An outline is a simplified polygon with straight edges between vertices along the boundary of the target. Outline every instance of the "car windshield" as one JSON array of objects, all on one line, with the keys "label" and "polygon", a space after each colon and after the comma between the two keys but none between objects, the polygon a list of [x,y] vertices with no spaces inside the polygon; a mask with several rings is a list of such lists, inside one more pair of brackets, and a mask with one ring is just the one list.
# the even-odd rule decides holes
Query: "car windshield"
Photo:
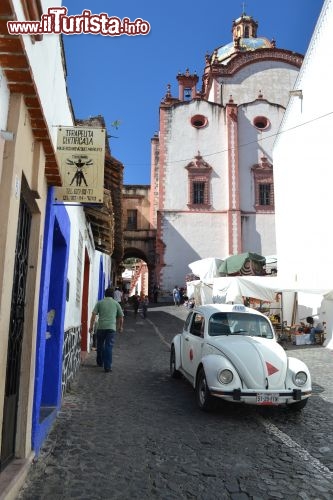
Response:
[{"label": "car windshield", "polygon": [[209,321],[208,332],[210,336],[235,335],[239,335],[261,337],[272,339],[274,336],[272,329],[269,322],[265,317],[250,313],[228,312],[220,312],[212,315]]}]

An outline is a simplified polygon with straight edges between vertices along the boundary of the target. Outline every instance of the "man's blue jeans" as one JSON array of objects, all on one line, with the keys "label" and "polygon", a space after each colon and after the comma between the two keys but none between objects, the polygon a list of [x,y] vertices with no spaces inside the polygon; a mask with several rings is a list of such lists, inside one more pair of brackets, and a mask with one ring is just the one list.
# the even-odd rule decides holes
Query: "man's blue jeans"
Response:
[{"label": "man's blue jeans", "polygon": [[310,331],[310,339],[311,343],[315,344],[316,342],[316,333],[320,333],[324,330],[320,329],[322,328],[312,327]]},{"label": "man's blue jeans", "polygon": [[112,352],[114,343],[115,331],[110,329],[105,329],[101,330],[97,330],[97,357],[96,361],[98,366],[104,366],[104,369],[107,370],[111,369],[112,363]]}]

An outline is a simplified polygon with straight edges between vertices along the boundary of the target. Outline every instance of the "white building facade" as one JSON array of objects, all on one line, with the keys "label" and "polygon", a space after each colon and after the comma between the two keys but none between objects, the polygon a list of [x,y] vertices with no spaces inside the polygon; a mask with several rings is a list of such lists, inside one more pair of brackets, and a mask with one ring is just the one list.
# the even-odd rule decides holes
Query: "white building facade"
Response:
[{"label": "white building facade", "polygon": [[289,96],[303,59],[301,55],[285,50],[276,48],[275,43],[257,35],[258,23],[244,13],[233,25],[233,41],[215,50],[211,56],[207,56],[201,92],[197,90],[198,77],[188,71],[177,76],[179,90],[177,98],[171,96],[170,87],[160,106],[160,131],[152,139],[151,191],[151,225],[157,229],[157,252],[156,281],[162,290],[172,290],[176,284],[183,286],[185,275],[189,272],[188,263],[210,257],[224,258],[230,255],[248,252],[270,255],[276,253],[275,232],[275,213],[272,150],[274,137],[279,128]]},{"label": "white building facade", "polygon": [[[89,351],[88,320],[94,304],[110,282],[112,245],[106,253],[98,252],[96,242],[91,230],[92,223],[82,206],[67,206],[55,203],[54,190],[62,181],[56,154],[58,125],[73,126],[75,122],[67,93],[66,68],[61,38],[57,35],[10,36],[6,28],[6,20],[39,20],[48,8],[60,6],[62,1],[47,0],[23,2],[16,0],[2,0],[0,7],[1,24],[0,71],[0,282],[0,490],[2,498],[13,498],[21,485],[30,462],[38,451],[61,407],[63,393],[80,365],[82,351]],[[103,220],[113,219],[103,214]]]},{"label": "white building facade", "polygon": [[[279,276],[283,280],[295,281],[301,287],[318,290],[333,289],[333,273],[331,264],[332,246],[328,223],[331,210],[331,202],[333,178],[331,148],[333,124],[333,98],[331,89],[333,84],[333,72],[332,65],[328,63],[333,57],[332,36],[333,14],[333,0],[325,1],[287,107],[273,151],[276,212],[277,253],[279,265]],[[314,315],[315,320],[326,321],[327,335],[326,345],[332,347],[333,305],[332,301],[323,300],[321,293],[307,294],[301,293],[298,298],[299,318]]]}]

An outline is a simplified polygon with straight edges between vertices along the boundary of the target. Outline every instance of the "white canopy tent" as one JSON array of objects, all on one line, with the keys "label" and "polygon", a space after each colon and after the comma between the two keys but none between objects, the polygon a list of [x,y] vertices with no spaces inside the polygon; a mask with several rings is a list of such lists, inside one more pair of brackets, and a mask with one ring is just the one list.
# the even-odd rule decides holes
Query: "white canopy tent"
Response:
[{"label": "white canopy tent", "polygon": [[[312,288],[306,283],[288,280],[283,280],[276,276],[229,276],[225,277],[211,276],[208,270],[208,260],[203,266],[201,260],[191,264],[194,273],[198,273],[201,279],[187,283],[187,294],[189,298],[194,298],[196,304],[222,303],[243,303],[245,297],[266,303],[270,313],[277,314],[290,325],[297,323],[310,315],[326,322],[330,330],[333,319],[332,308],[329,303],[333,300],[333,288]],[[329,335],[327,347],[332,343]],[[214,269],[211,274],[215,274]],[[204,271],[206,265],[206,272]]]},{"label": "white canopy tent", "polygon": [[291,320],[292,312],[296,297],[296,292],[315,295],[326,300],[333,300],[333,291],[326,288],[320,289],[314,289],[309,287],[303,286],[296,282],[283,283],[277,277],[259,276],[236,276],[234,277],[220,277],[209,280],[198,280],[187,283],[187,293],[189,297],[195,299],[196,304],[221,303],[243,303],[243,297],[249,297],[270,304],[270,308],[277,308],[282,307],[277,294],[283,294],[284,307],[287,309],[283,318]]},{"label": "white canopy tent", "polygon": [[235,276],[231,277],[220,277],[209,280],[198,280],[187,283],[188,296],[192,298],[195,294],[200,295],[196,290],[209,287],[212,291],[211,295],[207,293],[207,299],[211,300],[211,303],[231,303],[242,302],[244,297],[251,297],[266,302],[276,302],[276,293],[287,292],[301,292],[311,294],[318,294],[327,300],[333,300],[333,289],[324,288],[320,289],[315,289],[304,286],[296,282],[283,283],[277,277],[259,276]]},{"label": "white canopy tent", "polygon": [[210,280],[216,277],[220,276],[218,269],[224,260],[218,258],[210,257],[193,262],[188,265],[194,275],[197,276],[201,280]]}]

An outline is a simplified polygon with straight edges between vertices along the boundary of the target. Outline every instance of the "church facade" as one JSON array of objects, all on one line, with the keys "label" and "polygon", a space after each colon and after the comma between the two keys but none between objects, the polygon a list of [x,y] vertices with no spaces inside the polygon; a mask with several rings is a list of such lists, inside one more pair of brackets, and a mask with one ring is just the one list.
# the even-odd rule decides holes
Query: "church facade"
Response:
[{"label": "church facade", "polygon": [[157,254],[156,281],[162,290],[171,290],[177,284],[182,286],[189,271],[188,264],[194,261],[209,257],[225,258],[230,255],[251,252],[267,255],[276,253],[274,195],[272,147],[303,59],[302,55],[276,47],[275,41],[257,35],[258,23],[251,17],[244,13],[232,23],[233,41],[216,49],[207,57],[202,79],[202,88],[198,89],[199,77],[188,70],[177,76],[178,86],[178,97],[172,96],[170,86],[160,105],[159,116],[159,130],[151,140],[151,224],[157,231],[156,250]]}]

